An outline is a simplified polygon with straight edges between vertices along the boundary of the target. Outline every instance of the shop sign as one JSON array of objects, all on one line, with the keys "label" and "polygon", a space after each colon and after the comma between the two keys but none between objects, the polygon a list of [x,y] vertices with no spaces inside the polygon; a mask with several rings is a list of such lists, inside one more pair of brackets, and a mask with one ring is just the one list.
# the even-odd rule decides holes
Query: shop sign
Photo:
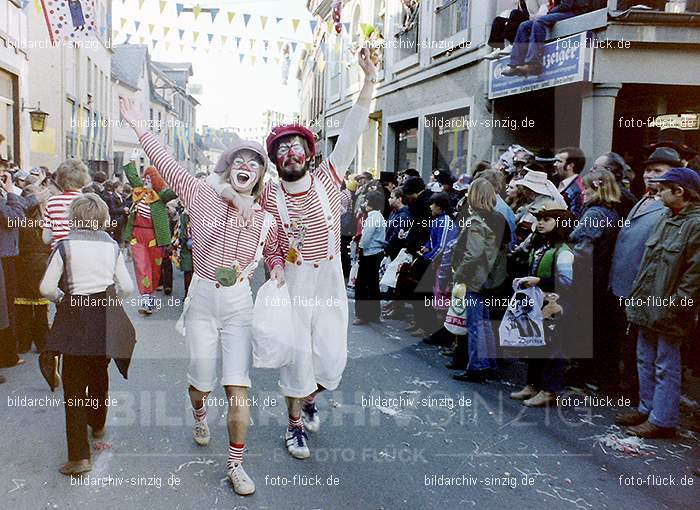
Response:
[{"label": "shop sign", "polygon": [[544,45],[543,64],[543,71],[540,75],[524,76],[503,76],[502,72],[507,68],[511,57],[506,57],[489,62],[488,98],[493,99],[576,82],[590,81],[592,69],[591,62],[593,50],[587,46],[587,33],[583,32],[572,36],[558,39]]}]

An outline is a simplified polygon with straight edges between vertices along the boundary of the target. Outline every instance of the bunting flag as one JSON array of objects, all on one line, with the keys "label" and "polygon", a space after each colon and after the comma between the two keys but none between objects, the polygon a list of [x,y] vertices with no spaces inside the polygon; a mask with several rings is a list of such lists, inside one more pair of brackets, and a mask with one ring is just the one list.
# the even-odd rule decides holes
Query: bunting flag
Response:
[{"label": "bunting flag", "polygon": [[127,18],[121,18],[121,23],[120,28],[123,29],[126,24],[128,20]]},{"label": "bunting flag", "polygon": [[251,15],[249,14],[244,14],[244,23],[245,27],[247,27],[249,22],[251,18]]},{"label": "bunting flag", "polygon": [[180,29],[178,30],[179,34],[179,39],[182,40],[184,35],[185,31],[184,29]]},{"label": "bunting flag", "polygon": [[269,63],[268,62],[268,57],[264,56],[262,57],[265,64]]},{"label": "bunting flag", "polygon": [[139,0],[139,9],[142,9],[144,4],[145,0]]},{"label": "bunting flag", "polygon": [[208,36],[207,34],[209,44],[211,45],[212,42],[214,38],[214,34],[209,33]]},{"label": "bunting flag", "polygon": [[160,0],[160,12],[162,15],[168,3],[167,0]]},{"label": "bunting flag", "polygon": [[200,34],[200,32],[199,31],[195,31],[194,33],[193,31],[193,42],[195,42],[196,43],[199,38]]},{"label": "bunting flag", "polygon": [[284,43],[283,41],[277,41],[278,52],[281,51],[282,47]]},{"label": "bunting flag", "polygon": [[352,25],[348,22],[342,24],[345,31],[345,32],[349,34],[350,30],[350,25]]},{"label": "bunting flag", "polygon": [[281,17],[276,17],[276,23],[278,24],[285,19]]},{"label": "bunting flag", "polygon": [[311,33],[314,34],[318,23],[316,20],[312,20],[311,19],[310,24]]},{"label": "bunting flag", "polygon": [[235,18],[236,14],[235,12],[229,12],[227,13],[228,19],[229,24],[231,24]]},{"label": "bunting flag", "polygon": [[256,62],[257,58],[255,55],[250,55],[250,60],[252,65],[254,66]]},{"label": "bunting flag", "polygon": [[260,16],[260,21],[262,29],[264,30],[266,26],[268,20],[268,16]]},{"label": "bunting flag", "polygon": [[163,27],[163,37],[166,38],[169,33],[171,29],[170,27]]},{"label": "bunting flag", "polygon": [[221,35],[222,46],[226,46],[227,42],[228,36],[225,35]]},{"label": "bunting flag", "polygon": [[292,19],[292,24],[294,32],[296,32],[300,24],[300,20],[298,19]]},{"label": "bunting flag", "polygon": [[327,21],[326,23],[327,31],[329,34],[333,33],[333,22],[331,21]]},{"label": "bunting flag", "polygon": [[134,22],[135,28],[135,32],[138,32],[139,28],[141,24],[141,22],[137,21]]},{"label": "bunting flag", "polygon": [[125,44],[129,44],[130,40],[132,36],[132,34],[127,34],[125,41]]},{"label": "bunting flag", "polygon": [[194,18],[196,21],[201,13],[202,9],[202,8],[200,5],[195,5],[193,8]]},{"label": "bunting flag", "polygon": [[148,25],[149,29],[149,35],[152,35],[155,28],[155,26],[154,24],[150,24]]},{"label": "bunting flag", "polygon": [[291,45],[293,55],[296,51],[297,44],[296,42],[292,42]]},{"label": "bunting flag", "polygon": [[241,39],[240,37],[236,37],[236,48],[238,49],[240,46]]},{"label": "bunting flag", "polygon": [[221,10],[217,8],[214,8],[210,9],[211,19],[212,17],[212,23],[214,23],[217,16],[220,11]]},{"label": "bunting flag", "polygon": [[156,39],[152,39],[153,49],[155,49],[157,44],[159,41]]},{"label": "bunting flag", "polygon": [[245,56],[242,54],[240,54],[239,57],[239,63],[242,64],[244,60]]},{"label": "bunting flag", "polygon": [[172,44],[168,41],[165,41],[165,45],[166,51],[170,49],[171,45]]},{"label": "bunting flag", "polygon": [[177,15],[179,18],[184,9],[184,5],[180,3],[177,3],[176,6]]},{"label": "bunting flag", "polygon": [[322,59],[318,61],[318,69],[322,74],[326,66],[326,61]]}]

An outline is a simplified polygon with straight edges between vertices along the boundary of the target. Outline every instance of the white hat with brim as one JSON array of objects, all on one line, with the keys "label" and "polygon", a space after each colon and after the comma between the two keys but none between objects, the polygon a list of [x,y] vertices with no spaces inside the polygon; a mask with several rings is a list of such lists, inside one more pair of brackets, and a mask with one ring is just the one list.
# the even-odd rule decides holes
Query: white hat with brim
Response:
[{"label": "white hat with brim", "polygon": [[553,200],[558,201],[563,198],[553,183],[549,181],[546,173],[529,170],[522,179],[513,181],[513,184],[525,187],[533,191],[538,194],[551,197]]}]

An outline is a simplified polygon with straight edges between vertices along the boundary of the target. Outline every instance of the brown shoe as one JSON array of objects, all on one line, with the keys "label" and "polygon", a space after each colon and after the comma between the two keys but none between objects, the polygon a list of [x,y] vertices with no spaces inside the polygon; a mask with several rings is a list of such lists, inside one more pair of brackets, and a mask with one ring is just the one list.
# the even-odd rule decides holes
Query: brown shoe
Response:
[{"label": "brown shoe", "polygon": [[52,392],[60,386],[61,380],[59,373],[59,359],[55,352],[46,351],[39,354],[38,362],[40,371],[42,375],[48,384]]},{"label": "brown shoe", "polygon": [[622,426],[634,426],[639,425],[643,423],[648,419],[648,415],[635,410],[631,411],[618,413],[615,417],[615,424]]},{"label": "brown shoe", "polygon": [[73,476],[80,475],[87,472],[91,471],[92,467],[89,459],[85,459],[78,461],[70,461],[60,467],[59,470],[61,473],[67,476]]},{"label": "brown shoe", "polygon": [[510,397],[511,399],[524,401],[529,399],[533,397],[540,392],[532,385],[528,385],[519,391],[510,393]]},{"label": "brown shoe", "polygon": [[626,434],[633,436],[650,439],[661,439],[674,438],[676,435],[676,429],[672,427],[668,428],[663,427],[659,427],[651,423],[647,420],[641,424],[626,428]]},{"label": "brown shoe", "polygon": [[556,405],[556,395],[552,392],[540,391],[533,397],[529,399],[523,401],[523,404],[528,407],[547,407]]}]

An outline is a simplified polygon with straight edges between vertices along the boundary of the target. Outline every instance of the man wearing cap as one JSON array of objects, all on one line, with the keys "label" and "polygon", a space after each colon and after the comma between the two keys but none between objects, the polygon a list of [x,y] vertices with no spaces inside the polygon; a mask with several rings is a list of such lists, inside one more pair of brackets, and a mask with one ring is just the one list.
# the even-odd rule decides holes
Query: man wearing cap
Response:
[{"label": "man wearing cap", "polygon": [[[299,460],[310,457],[305,428],[316,433],[320,425],[315,400],[316,394],[323,389],[333,390],[338,387],[347,361],[347,337],[348,305],[340,257],[340,192],[342,179],[355,154],[356,147],[368,121],[370,104],[376,80],[376,70],[367,47],[359,51],[359,64],[366,77],[356,103],[346,118],[343,130],[331,155],[311,172],[309,165],[316,153],[315,138],[312,132],[298,124],[274,127],[267,140],[268,154],[276,164],[280,179],[268,182],[262,196],[262,206],[275,217],[279,230],[279,242],[286,259],[286,277],[294,309],[296,344],[296,355],[294,363],[281,369],[279,385],[287,401],[289,425],[285,433],[285,443],[290,454]],[[244,216],[246,207],[228,185],[218,189],[223,197],[230,199]],[[321,302],[320,306],[309,305]]]},{"label": "man wearing cap", "polygon": [[[613,253],[609,281],[610,289],[616,298],[627,298],[632,291],[633,285],[641,264],[646,242],[666,210],[663,202],[657,194],[658,186],[652,179],[662,176],[672,168],[680,165],[680,157],[675,150],[668,148],[660,148],[655,150],[645,162],[643,177],[646,188],[645,194],[632,208],[625,218],[625,222],[619,232]],[[616,342],[621,351],[624,366],[623,373],[632,377],[632,367],[636,365],[636,359],[625,346],[632,339],[636,340],[636,330],[628,337],[626,330],[627,319],[623,303],[616,309],[611,312],[618,325],[614,328],[612,342]],[[631,377],[623,377],[622,382],[627,381]]]},{"label": "man wearing cap", "polygon": [[681,340],[692,332],[700,300],[700,177],[694,170],[686,168],[673,168],[664,174],[651,180],[659,185],[658,195],[667,208],[647,241],[642,263],[626,306],[628,320],[639,327],[637,346],[637,361],[640,403],[636,411],[621,414],[616,417],[617,424],[628,425],[627,434],[645,438],[668,438],[674,436],[679,422],[679,406],[681,387]]}]

